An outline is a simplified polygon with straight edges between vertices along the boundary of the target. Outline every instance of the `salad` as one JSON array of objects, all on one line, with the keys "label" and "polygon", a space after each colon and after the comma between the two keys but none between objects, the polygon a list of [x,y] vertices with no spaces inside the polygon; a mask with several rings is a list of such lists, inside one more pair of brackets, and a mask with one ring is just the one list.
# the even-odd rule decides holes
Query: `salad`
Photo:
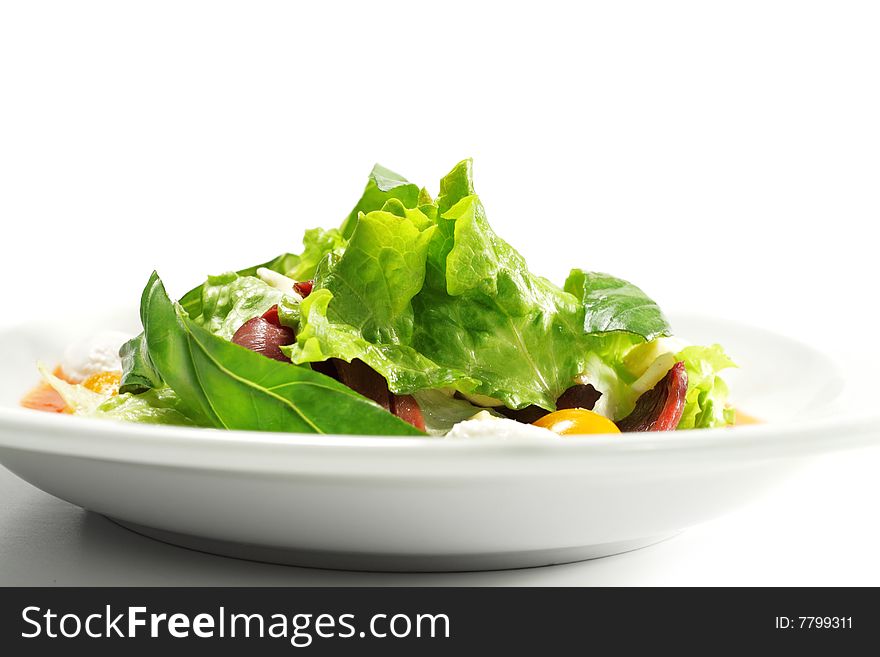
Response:
[{"label": "salad", "polygon": [[561,287],[531,272],[522,256],[493,231],[474,187],[471,160],[461,161],[441,181],[437,197],[380,165],[374,168],[360,199],[338,228],[306,230],[300,254],[285,253],[260,265],[211,277],[175,302],[156,272],[150,276],[140,301],[143,332],[135,337],[106,332],[70,347],[59,368],[40,367],[44,382],[22,401],[30,408],[124,421],[247,430],[340,434],[470,436],[524,434],[554,438],[567,434],[618,433],[720,427],[735,423],[722,370],[735,366],[719,345],[693,346],[677,338],[659,306],[635,285],[607,274],[573,268]]}]

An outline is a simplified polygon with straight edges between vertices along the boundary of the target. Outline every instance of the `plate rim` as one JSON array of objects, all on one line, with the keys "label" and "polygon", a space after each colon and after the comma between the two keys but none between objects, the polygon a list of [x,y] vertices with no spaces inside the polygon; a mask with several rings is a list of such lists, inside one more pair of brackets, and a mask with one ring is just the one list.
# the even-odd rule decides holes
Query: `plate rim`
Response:
[{"label": "plate rim", "polygon": [[489,437],[471,440],[416,437],[318,435],[139,425],[80,417],[72,427],[67,416],[28,417],[26,409],[20,414],[0,413],[0,452],[9,450],[186,469],[299,474],[403,475],[497,473],[537,474],[546,470],[562,472],[600,472],[608,470],[658,468],[672,472],[679,467],[691,467],[695,461],[720,468],[740,466],[758,461],[810,456],[818,453],[880,444],[879,417],[864,415],[838,415],[806,422],[692,430],[677,436],[659,432],[642,434],[636,439],[623,441],[613,435],[597,435],[571,440]]},{"label": "plate rim", "polygon": [[[834,413],[826,417],[725,428],[627,434],[626,441],[612,434],[560,439],[483,437],[476,439],[445,439],[441,437],[412,437],[286,433],[138,424],[86,418],[41,413],[28,409],[0,406],[0,448],[82,457],[186,467],[225,468],[290,472],[295,462],[304,460],[314,467],[327,460],[344,468],[360,462],[374,465],[387,457],[389,469],[435,460],[446,465],[463,462],[462,455],[484,467],[486,459],[522,467],[533,460],[572,465],[582,470],[588,466],[629,461],[633,468],[656,463],[659,454],[678,460],[706,459],[707,454],[733,457],[739,462],[821,452],[880,443],[880,414]],[[791,344],[818,360],[830,374],[828,408],[840,395],[845,381],[835,360],[805,342],[746,322],[690,312],[678,312],[675,317],[684,321],[724,323],[746,332]],[[31,321],[0,329],[0,335],[23,332]],[[186,456],[185,462],[170,461],[161,455]],[[832,439],[831,434],[842,434],[844,438]]]}]

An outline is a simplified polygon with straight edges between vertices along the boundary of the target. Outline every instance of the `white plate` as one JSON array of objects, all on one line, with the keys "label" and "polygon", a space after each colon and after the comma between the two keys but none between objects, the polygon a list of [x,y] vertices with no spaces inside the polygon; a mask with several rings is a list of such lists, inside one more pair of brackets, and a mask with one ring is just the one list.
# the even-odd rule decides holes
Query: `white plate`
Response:
[{"label": "white plate", "polygon": [[39,413],[17,408],[18,399],[36,380],[35,361],[54,362],[70,338],[101,328],[137,329],[135,314],[73,323],[44,322],[0,333],[0,362],[5,363],[0,389],[0,462],[20,477],[51,494],[111,518],[140,533],[201,550],[268,561],[328,567],[389,570],[471,570],[546,565],[607,555],[647,545],[750,501],[807,457],[821,452],[880,443],[877,419],[840,416],[832,403],[842,387],[835,368],[824,356],[801,344],[759,329],[704,318],[678,317],[674,323],[680,335],[697,342],[721,342],[741,366],[733,388],[738,405],[768,423],[731,429],[538,440],[461,440],[303,435],[142,426]]}]

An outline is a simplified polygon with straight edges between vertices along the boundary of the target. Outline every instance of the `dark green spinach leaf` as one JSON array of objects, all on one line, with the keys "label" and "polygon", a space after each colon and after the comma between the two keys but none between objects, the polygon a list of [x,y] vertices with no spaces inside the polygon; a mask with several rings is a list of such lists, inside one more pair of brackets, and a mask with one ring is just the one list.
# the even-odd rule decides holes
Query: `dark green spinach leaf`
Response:
[{"label": "dark green spinach leaf", "polygon": [[[137,394],[153,388],[162,387],[163,381],[151,362],[144,334],[142,333],[124,344],[120,351],[120,357],[122,361],[123,373],[120,386],[120,393],[130,393]],[[285,253],[267,262],[234,272],[242,277],[255,276],[258,269],[265,268],[284,274],[297,265],[301,256]],[[190,317],[198,317],[202,315],[203,296],[206,284],[210,281],[210,277],[206,282],[188,291],[180,300],[180,304]],[[144,306],[144,298],[140,301],[142,310]],[[141,317],[143,326],[144,319],[142,311]]]},{"label": "dark green spinach leaf", "polygon": [[584,329],[585,334],[592,334],[622,331],[638,335],[649,341],[661,336],[671,335],[671,329],[668,321],[656,303],[645,294],[641,289],[626,281],[606,274],[573,269],[565,282],[564,290],[573,295],[583,304],[585,310]]},{"label": "dark green spinach leaf", "polygon": [[344,385],[307,367],[297,366],[273,360],[234,344],[209,332],[187,316],[182,307],[170,300],[159,277],[154,273],[145,292],[145,332],[152,361],[164,380],[179,396],[187,415],[196,418],[207,418],[212,426],[230,429],[294,432],[381,435],[422,435],[418,430]]}]

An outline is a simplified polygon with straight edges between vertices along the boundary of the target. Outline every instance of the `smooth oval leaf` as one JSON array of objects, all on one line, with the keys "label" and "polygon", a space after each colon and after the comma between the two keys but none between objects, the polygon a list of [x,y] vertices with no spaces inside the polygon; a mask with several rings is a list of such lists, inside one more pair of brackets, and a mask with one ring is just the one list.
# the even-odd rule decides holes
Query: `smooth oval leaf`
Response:
[{"label": "smooth oval leaf", "polygon": [[602,273],[573,269],[566,280],[564,289],[581,301],[585,310],[584,333],[591,334],[621,331],[636,334],[649,341],[657,337],[670,335],[671,331],[669,323],[657,304],[639,288],[624,280]]},{"label": "smooth oval leaf", "polygon": [[157,273],[153,272],[144,291],[141,309],[145,336],[151,362],[165,383],[179,395],[184,413],[201,424],[222,426],[200,383],[192,361],[187,332],[178,313],[185,314],[169,297],[162,282]]},{"label": "smooth oval leaf", "polygon": [[230,429],[291,432],[384,435],[423,435],[418,430],[339,382],[311,369],[270,359],[216,336],[189,318],[183,308],[170,300],[158,276],[154,275],[149,284],[145,314],[145,330],[152,360],[160,374],[186,405],[187,411],[193,410],[210,419],[213,426]]}]

